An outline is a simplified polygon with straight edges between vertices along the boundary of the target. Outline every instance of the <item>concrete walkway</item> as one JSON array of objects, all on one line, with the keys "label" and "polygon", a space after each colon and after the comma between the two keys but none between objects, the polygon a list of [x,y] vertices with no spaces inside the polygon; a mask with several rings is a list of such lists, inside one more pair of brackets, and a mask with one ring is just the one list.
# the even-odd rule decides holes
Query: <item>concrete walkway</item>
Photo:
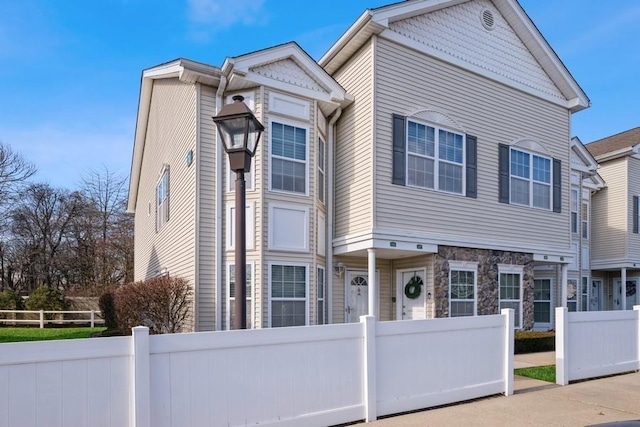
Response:
[{"label": "concrete walkway", "polygon": [[[516,391],[512,397],[496,396],[459,404],[390,417],[366,425],[373,427],[407,427],[492,426],[587,426],[626,420],[640,420],[640,372],[571,384],[564,387],[549,383],[516,376],[514,387]],[[541,366],[555,364],[555,356],[552,352],[527,355],[516,355],[514,363],[516,367]]]}]

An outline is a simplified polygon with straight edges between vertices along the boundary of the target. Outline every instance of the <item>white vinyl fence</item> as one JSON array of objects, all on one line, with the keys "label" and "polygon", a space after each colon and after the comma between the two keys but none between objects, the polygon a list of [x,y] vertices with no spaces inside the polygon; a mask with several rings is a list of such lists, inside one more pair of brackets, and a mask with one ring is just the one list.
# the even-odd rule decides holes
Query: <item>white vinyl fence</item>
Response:
[{"label": "white vinyl fence", "polygon": [[155,426],[326,426],[366,419],[370,421],[380,416],[502,393],[513,394],[513,310],[504,310],[502,315],[449,319],[377,322],[370,316],[363,316],[360,323],[335,325],[149,336],[147,327],[134,328],[133,337],[125,337],[34,343],[0,344],[0,427],[19,426]]},{"label": "white vinyl fence", "polygon": [[97,324],[104,324],[104,320],[101,316],[101,312],[96,310],[78,311],[42,310],[0,310],[0,323],[11,325],[17,325],[32,324],[39,325],[40,328],[44,328],[46,324],[87,324],[93,328]]},{"label": "white vinyl fence", "polygon": [[556,308],[556,382],[561,385],[566,385],[571,381],[597,377],[633,371],[640,369],[640,306],[635,306],[633,310],[622,311],[574,312],[569,313],[566,308]]}]

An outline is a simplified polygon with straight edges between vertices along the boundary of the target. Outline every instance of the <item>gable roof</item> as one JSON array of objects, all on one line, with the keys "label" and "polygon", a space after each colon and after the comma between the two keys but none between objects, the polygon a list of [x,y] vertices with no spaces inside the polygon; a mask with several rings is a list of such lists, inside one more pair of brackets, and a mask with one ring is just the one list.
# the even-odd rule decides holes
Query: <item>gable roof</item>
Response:
[{"label": "gable roof", "polygon": [[[572,162],[571,166],[572,170],[579,171],[584,179],[588,178],[590,181],[588,187],[593,189],[598,190],[604,187],[605,183],[601,176],[597,172],[599,165],[595,159],[589,152],[578,137],[573,137],[571,140],[572,158]],[[575,162],[573,156],[575,155],[578,163]]]},{"label": "gable roof", "polygon": [[[374,35],[398,40],[397,35],[393,34],[392,26],[396,22],[438,11],[442,9],[466,3],[470,0],[407,0],[378,8],[366,10],[325,54],[318,62],[332,75],[362,46]],[[492,5],[497,9],[535,60],[548,76],[561,93],[564,99],[551,99],[544,94],[511,82],[514,86],[562,105],[574,112],[590,107],[589,99],[543,36],[516,0],[490,0]],[[453,56],[435,49],[424,48],[424,52],[445,61],[461,66],[498,81],[504,81],[503,76],[466,62],[462,63]]]},{"label": "gable roof", "polygon": [[587,150],[598,160],[606,160],[634,154],[638,151],[638,145],[640,145],[640,126],[608,137],[597,140],[586,145]]}]

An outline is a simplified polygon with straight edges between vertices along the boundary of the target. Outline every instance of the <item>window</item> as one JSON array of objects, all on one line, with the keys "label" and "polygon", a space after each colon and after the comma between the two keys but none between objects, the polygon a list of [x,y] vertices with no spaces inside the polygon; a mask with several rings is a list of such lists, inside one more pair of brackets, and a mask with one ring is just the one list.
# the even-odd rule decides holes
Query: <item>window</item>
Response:
[{"label": "window", "polygon": [[[225,161],[226,167],[227,191],[231,193],[235,192],[236,173],[231,170],[230,166],[229,161]],[[255,162],[252,157],[251,164],[251,168],[249,172],[245,174],[245,187],[246,191],[254,191],[255,173]]]},{"label": "window", "polygon": [[307,267],[299,265],[270,265],[271,305],[271,327],[299,326],[307,324]]},{"label": "window", "polygon": [[551,175],[551,159],[534,154],[511,148],[510,171],[510,185],[511,189],[510,198],[511,203],[535,207],[545,209],[551,209],[552,184]]},{"label": "window", "polygon": [[587,277],[582,277],[581,294],[581,303],[580,310],[583,311],[588,311],[589,307],[588,306],[588,286],[589,278]]},{"label": "window", "polygon": [[167,223],[169,219],[169,167],[165,165],[161,177],[156,186],[156,231],[159,231],[163,225]]},{"label": "window", "polygon": [[640,233],[640,200],[639,196],[632,196],[632,232],[636,234]]},{"label": "window", "polygon": [[464,262],[449,261],[449,287],[449,313],[450,317],[472,316],[476,315],[476,287],[477,265]]},{"label": "window", "polygon": [[306,129],[280,123],[272,122],[271,131],[271,189],[303,194],[307,194],[307,133]]},{"label": "window", "polygon": [[569,312],[573,312],[577,311],[577,280],[569,279],[567,282],[567,307]]},{"label": "window", "polygon": [[318,138],[318,148],[317,165],[318,169],[317,184],[317,196],[319,200],[323,203],[325,203],[325,169],[326,165],[325,158],[325,143],[322,138]]},{"label": "window", "polygon": [[411,186],[436,189],[443,191],[462,194],[464,190],[464,135],[456,133],[408,120],[407,125],[407,184]]},{"label": "window", "polygon": [[588,213],[589,211],[589,207],[588,203],[583,203],[582,206],[581,216],[582,222],[582,238],[584,239],[588,239],[589,219]]},{"label": "window", "polygon": [[327,296],[327,292],[325,278],[325,271],[324,267],[317,267],[317,280],[316,284],[317,298],[317,325],[328,324],[328,315]]},{"label": "window", "polygon": [[578,190],[572,188],[571,193],[571,232],[577,234],[578,232]]},{"label": "window", "polygon": [[534,322],[537,324],[550,324],[551,322],[552,305],[551,298],[551,279],[534,279]]},{"label": "window", "polygon": [[[231,263],[228,267],[228,283],[227,294],[228,296],[227,301],[228,305],[227,316],[227,329],[231,329],[231,325],[235,317],[235,265]],[[253,321],[253,288],[252,283],[253,264],[247,263],[246,268],[246,295],[245,293],[246,301],[246,321],[247,329],[253,328],[252,319]]]},{"label": "window", "polygon": [[500,274],[499,275],[499,306],[500,310],[507,308],[508,309],[514,309],[515,327],[518,328],[522,328],[522,291],[521,287],[522,267],[505,266],[507,267],[499,267]]},{"label": "window", "polygon": [[[255,225],[254,210],[255,202],[248,202],[245,206],[245,221],[246,225],[245,238],[246,236],[245,244],[247,250],[253,250],[255,247],[254,240],[255,242]],[[227,206],[227,217],[226,226],[227,235],[226,233],[227,250],[234,250],[235,248],[236,228],[235,230],[236,222],[236,217],[235,206]]]}]

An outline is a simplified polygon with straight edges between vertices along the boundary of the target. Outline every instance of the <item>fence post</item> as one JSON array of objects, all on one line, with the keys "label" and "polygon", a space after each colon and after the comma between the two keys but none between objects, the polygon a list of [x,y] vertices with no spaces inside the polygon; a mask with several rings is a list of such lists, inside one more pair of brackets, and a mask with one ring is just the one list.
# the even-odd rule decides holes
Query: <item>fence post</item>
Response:
[{"label": "fence post", "polygon": [[633,309],[636,314],[637,320],[636,318],[637,324],[637,334],[636,338],[638,343],[637,354],[637,360],[638,362],[636,370],[640,370],[640,305],[636,305],[632,307],[634,308]]},{"label": "fence post", "polygon": [[375,317],[371,315],[360,316],[360,321],[363,327],[364,363],[363,362],[364,376],[364,399],[366,422],[371,422],[377,420],[377,395],[376,372],[376,326]]},{"label": "fence post", "polygon": [[555,346],[556,358],[556,383],[560,385],[569,385],[569,336],[568,338],[569,330],[568,311],[567,307],[558,307],[555,309],[556,321]]},{"label": "fence post", "polygon": [[95,311],[93,310],[91,310],[91,320],[90,324],[91,328],[94,328],[95,326]]},{"label": "fence post", "polygon": [[132,328],[133,351],[132,400],[131,404],[132,414],[132,427],[150,427],[150,375],[149,352],[149,330],[147,327],[140,326]]},{"label": "fence post", "polygon": [[505,396],[513,395],[514,391],[514,345],[515,347],[514,336],[515,320],[514,309],[502,309],[501,311],[504,321],[505,330],[504,365],[505,391]]},{"label": "fence post", "polygon": [[44,311],[42,309],[39,311],[39,315],[40,327],[42,330],[44,327]]}]

